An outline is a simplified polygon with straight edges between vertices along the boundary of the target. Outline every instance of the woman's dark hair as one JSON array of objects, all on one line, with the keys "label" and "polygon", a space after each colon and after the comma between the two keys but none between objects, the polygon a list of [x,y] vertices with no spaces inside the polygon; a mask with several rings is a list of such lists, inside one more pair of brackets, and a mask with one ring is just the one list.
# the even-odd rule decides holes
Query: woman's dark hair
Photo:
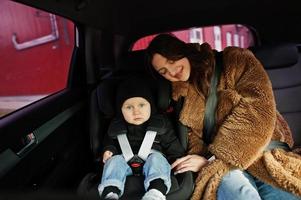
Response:
[{"label": "woman's dark hair", "polygon": [[[191,71],[189,79],[193,84],[199,93],[201,91],[206,93],[209,91],[204,91],[205,86],[200,83],[203,78],[207,79],[208,74],[202,74],[205,70],[200,70],[201,66],[207,66],[211,63],[208,63],[209,59],[208,58],[213,55],[207,55],[212,51],[206,52],[207,51],[202,52],[198,51],[196,47],[179,39],[175,36],[171,34],[159,34],[151,41],[147,49],[146,56],[147,62],[150,69],[154,71],[152,64],[153,55],[157,53],[163,56],[169,60],[175,61],[184,58],[182,57],[187,57],[190,63],[191,67]],[[210,81],[205,79],[205,85],[207,85],[206,82]]]},{"label": "woman's dark hair", "polygon": [[187,47],[186,43],[178,39],[178,38],[171,34],[159,34],[151,41],[147,49],[147,54],[150,59],[149,61],[150,63],[152,58],[155,53],[158,53],[170,60],[178,60],[186,56]]}]

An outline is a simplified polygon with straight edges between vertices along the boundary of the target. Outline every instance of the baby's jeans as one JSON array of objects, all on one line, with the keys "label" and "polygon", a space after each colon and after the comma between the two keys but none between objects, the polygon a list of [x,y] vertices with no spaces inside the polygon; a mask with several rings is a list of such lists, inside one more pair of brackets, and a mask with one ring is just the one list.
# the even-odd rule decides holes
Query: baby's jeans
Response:
[{"label": "baby's jeans", "polygon": [[[112,157],[105,163],[102,177],[101,182],[98,187],[99,194],[101,195],[105,187],[110,186],[114,186],[118,188],[121,192],[120,196],[123,194],[124,190],[125,181],[127,176],[132,175],[132,171],[130,167],[122,155],[116,155]],[[170,189],[171,185],[170,173],[171,175],[171,169],[170,165],[164,156],[160,152],[152,150],[152,153],[148,157],[144,164],[143,169],[143,175],[145,176],[144,185],[146,191],[149,186],[151,181],[159,178],[163,180],[167,188],[167,193]]]}]

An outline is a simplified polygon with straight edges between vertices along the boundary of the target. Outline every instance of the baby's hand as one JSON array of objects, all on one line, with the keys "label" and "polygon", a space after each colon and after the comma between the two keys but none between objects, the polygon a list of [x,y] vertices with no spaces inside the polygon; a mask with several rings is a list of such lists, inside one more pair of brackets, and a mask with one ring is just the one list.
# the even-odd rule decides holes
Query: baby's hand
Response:
[{"label": "baby's hand", "polygon": [[103,155],[103,163],[105,163],[108,159],[112,157],[113,153],[110,151],[105,151]]}]

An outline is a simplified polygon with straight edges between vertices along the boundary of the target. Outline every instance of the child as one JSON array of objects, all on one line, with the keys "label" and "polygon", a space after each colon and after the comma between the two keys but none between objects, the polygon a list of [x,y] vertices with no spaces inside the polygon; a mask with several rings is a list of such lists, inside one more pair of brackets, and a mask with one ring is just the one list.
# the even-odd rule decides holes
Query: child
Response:
[{"label": "child", "polygon": [[[173,162],[176,158],[180,157],[184,154],[184,150],[174,133],[171,123],[165,115],[156,114],[156,109],[150,89],[142,79],[134,78],[121,83],[117,90],[116,101],[117,115],[110,125],[105,141],[103,157],[104,167],[101,183],[97,188],[102,199],[119,199],[123,193],[126,177],[134,173],[124,158],[121,151],[120,146],[116,138],[116,134],[125,131],[133,153],[137,154],[143,140],[148,127],[157,123],[152,123],[157,120],[159,123],[158,132],[153,143],[151,152],[148,156],[143,166],[144,184],[146,192],[142,199],[145,200],[156,199],[160,200],[166,199],[165,195],[169,190],[171,186],[171,182],[170,178],[171,168],[169,162]],[[166,155],[167,159],[163,156]]]}]

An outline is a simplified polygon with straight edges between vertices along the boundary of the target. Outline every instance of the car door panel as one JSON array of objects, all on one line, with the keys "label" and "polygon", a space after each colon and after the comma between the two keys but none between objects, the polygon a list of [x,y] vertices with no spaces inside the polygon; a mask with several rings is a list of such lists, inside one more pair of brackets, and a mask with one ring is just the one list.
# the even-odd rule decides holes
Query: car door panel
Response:
[{"label": "car door panel", "polygon": [[[72,91],[66,90],[46,98],[11,114],[0,121],[0,129],[4,131],[0,134],[1,139],[0,144],[0,188],[16,188],[21,187],[25,189],[29,189],[39,187],[54,187],[60,185],[64,187],[70,187],[71,177],[77,170],[85,169],[78,167],[78,163],[84,163],[85,158],[84,154],[86,150],[85,141],[85,99],[81,89]],[[22,142],[26,138],[28,142]]]}]

